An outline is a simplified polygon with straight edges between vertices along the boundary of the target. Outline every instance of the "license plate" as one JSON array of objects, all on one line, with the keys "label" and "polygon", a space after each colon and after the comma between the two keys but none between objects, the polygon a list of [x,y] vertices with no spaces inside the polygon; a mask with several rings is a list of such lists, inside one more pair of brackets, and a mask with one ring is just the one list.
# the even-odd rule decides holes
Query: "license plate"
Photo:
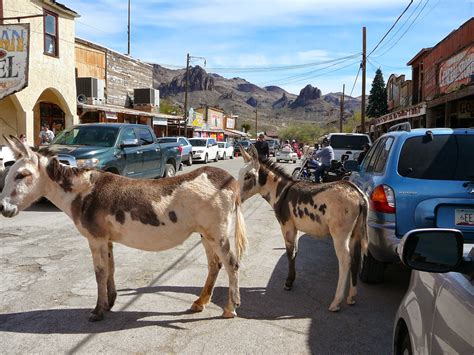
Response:
[{"label": "license plate", "polygon": [[456,209],[455,212],[455,225],[458,226],[463,226],[474,227],[474,209]]}]

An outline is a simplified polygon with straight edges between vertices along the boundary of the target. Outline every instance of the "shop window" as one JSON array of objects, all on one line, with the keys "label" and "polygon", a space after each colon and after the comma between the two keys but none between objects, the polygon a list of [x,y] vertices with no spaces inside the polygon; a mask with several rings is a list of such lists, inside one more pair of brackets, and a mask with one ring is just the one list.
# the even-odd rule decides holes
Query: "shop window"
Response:
[{"label": "shop window", "polygon": [[57,57],[59,56],[58,45],[58,15],[47,10],[44,10],[44,54],[51,56]]}]

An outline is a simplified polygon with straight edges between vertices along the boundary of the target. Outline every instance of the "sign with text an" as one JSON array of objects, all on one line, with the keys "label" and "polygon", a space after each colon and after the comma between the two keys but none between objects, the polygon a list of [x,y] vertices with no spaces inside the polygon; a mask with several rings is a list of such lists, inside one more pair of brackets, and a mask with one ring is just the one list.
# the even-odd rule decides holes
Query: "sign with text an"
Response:
[{"label": "sign with text an", "polygon": [[0,25],[0,99],[26,88],[28,84],[29,45],[29,24],[9,24],[5,25]]}]

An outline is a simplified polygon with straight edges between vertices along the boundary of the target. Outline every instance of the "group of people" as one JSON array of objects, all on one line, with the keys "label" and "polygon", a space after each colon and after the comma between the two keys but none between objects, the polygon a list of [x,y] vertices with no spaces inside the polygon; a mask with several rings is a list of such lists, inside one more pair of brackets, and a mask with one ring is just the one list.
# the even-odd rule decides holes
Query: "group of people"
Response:
[{"label": "group of people", "polygon": [[40,140],[40,144],[50,144],[54,140],[55,136],[54,132],[51,130],[50,129],[48,125],[42,125],[41,130],[39,136]]}]

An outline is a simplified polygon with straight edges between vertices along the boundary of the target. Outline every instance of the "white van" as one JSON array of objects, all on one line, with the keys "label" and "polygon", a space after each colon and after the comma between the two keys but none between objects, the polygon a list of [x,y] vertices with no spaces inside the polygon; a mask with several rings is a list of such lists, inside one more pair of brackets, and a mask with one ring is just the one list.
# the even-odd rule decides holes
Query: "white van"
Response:
[{"label": "white van", "polygon": [[330,133],[328,137],[330,144],[334,151],[335,160],[341,160],[341,156],[345,154],[349,156],[348,160],[357,160],[358,156],[363,150],[364,144],[371,144],[371,140],[369,135],[365,134],[353,133]]}]

